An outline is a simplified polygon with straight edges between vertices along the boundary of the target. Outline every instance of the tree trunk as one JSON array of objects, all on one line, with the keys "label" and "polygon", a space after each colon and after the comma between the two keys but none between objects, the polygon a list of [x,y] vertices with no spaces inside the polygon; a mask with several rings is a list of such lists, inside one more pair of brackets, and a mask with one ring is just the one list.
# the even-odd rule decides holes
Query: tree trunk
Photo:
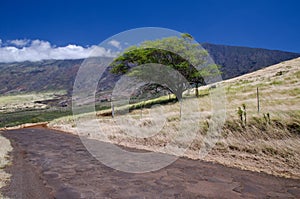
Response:
[{"label": "tree trunk", "polygon": [[181,120],[182,110],[182,98],[180,101],[180,118]]},{"label": "tree trunk", "polygon": [[198,97],[199,97],[199,93],[198,89],[199,85],[200,84],[196,83],[195,90],[195,96]]},{"label": "tree trunk", "polygon": [[182,111],[182,107],[183,93],[181,92],[177,92],[176,95],[178,101],[180,106],[180,110],[179,115],[180,113],[180,117],[181,119]]}]

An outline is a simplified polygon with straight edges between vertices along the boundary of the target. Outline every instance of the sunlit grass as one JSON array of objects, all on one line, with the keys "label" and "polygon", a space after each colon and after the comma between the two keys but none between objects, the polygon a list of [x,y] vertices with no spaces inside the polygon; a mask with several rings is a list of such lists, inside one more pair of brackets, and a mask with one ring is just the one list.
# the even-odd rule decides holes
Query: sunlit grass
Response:
[{"label": "sunlit grass", "polygon": [[9,112],[19,111],[23,110],[27,110],[42,109],[46,108],[46,106],[47,105],[34,103],[36,101],[41,101],[45,100],[54,99],[59,95],[65,95],[66,91],[62,90],[58,90],[60,91],[34,93],[14,94],[0,96],[0,113]]}]

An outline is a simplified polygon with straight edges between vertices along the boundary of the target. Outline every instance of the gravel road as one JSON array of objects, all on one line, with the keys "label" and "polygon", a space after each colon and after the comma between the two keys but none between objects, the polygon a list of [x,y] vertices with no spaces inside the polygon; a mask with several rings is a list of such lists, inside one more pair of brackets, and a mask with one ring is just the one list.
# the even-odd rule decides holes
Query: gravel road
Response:
[{"label": "gravel road", "polygon": [[[27,128],[2,132],[2,135],[11,141],[13,148],[11,154],[13,158],[13,165],[6,168],[6,172],[11,173],[11,183],[1,189],[3,195],[13,199],[27,199],[54,198],[61,199],[94,198],[191,198],[300,198],[300,180],[287,179],[265,174],[230,168],[217,164],[183,158],[180,158],[172,164],[158,171],[139,174],[127,173],[115,170],[104,165],[97,160],[86,150],[78,136],[49,129],[40,127]],[[108,144],[100,142],[98,144]]]}]

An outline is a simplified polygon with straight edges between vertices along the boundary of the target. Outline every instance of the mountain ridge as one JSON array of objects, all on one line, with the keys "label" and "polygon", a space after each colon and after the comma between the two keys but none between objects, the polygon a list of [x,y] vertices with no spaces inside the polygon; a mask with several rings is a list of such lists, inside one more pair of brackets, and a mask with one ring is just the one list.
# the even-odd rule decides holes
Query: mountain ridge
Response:
[{"label": "mountain ridge", "polygon": [[215,62],[217,64],[222,66],[221,70],[223,74],[222,75],[222,79],[228,79],[242,75],[251,72],[258,70],[262,68],[276,64],[281,62],[299,57],[300,53],[287,52],[278,50],[272,50],[260,48],[252,48],[240,46],[234,46],[220,45],[207,43],[203,43],[202,47],[207,50]]},{"label": "mountain ridge", "polygon": [[[0,63],[0,94],[7,94],[21,92],[38,92],[50,90],[66,90],[70,96],[72,91],[77,72],[84,59],[71,59],[67,60],[46,60],[35,62],[26,61],[22,62]],[[252,72],[271,65],[295,58],[300,57],[300,53],[294,53],[276,50],[271,50],[259,48],[255,48],[232,46],[213,44],[203,42],[202,47],[207,50],[217,65],[221,65],[222,79],[228,79]],[[111,74],[108,68],[102,76],[100,83],[102,87],[97,90],[101,91],[108,90],[113,88],[114,84],[121,76]]]}]

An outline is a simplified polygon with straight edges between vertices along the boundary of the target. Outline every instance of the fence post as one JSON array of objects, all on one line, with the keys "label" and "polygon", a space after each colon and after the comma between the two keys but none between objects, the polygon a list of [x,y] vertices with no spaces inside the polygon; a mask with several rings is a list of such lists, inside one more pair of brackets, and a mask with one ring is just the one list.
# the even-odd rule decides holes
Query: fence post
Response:
[{"label": "fence post", "polygon": [[259,90],[257,86],[257,111],[259,114],[260,110],[260,105],[259,94]]},{"label": "fence post", "polygon": [[111,103],[112,114],[112,118],[114,118],[114,105],[112,101]]}]

